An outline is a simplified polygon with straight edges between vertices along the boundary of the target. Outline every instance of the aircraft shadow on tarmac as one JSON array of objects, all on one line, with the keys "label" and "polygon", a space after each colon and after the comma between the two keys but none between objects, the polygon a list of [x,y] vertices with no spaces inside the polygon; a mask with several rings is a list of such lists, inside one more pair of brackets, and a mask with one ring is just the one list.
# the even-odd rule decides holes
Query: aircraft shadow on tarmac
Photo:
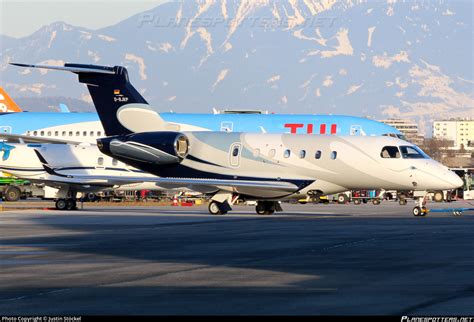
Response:
[{"label": "aircraft shadow on tarmac", "polygon": [[[3,313],[20,312],[28,306],[34,314],[36,307],[43,307],[45,313],[110,314],[222,313],[363,314],[404,314],[414,312],[437,312],[435,304],[456,300],[461,302],[454,308],[466,310],[461,300],[474,297],[472,250],[472,217],[461,221],[456,218],[416,221],[409,217],[372,219],[368,218],[315,218],[240,218],[162,223],[152,216],[134,215],[87,215],[88,218],[72,218],[68,215],[55,215],[53,219],[41,217],[28,219],[30,228],[34,230],[36,226],[47,228],[53,234],[34,237],[26,236],[2,239],[2,246],[15,245],[45,245],[42,249],[51,255],[24,256],[2,263],[3,268],[12,270],[25,259],[24,265],[68,265],[111,261],[112,265],[125,266],[136,261],[161,265],[171,263],[181,266],[184,280],[193,275],[203,280],[175,285],[179,278],[169,285],[158,285],[152,280],[139,287],[132,283],[128,286],[94,283],[94,271],[85,271],[83,276],[88,282],[82,287],[71,286],[78,276],[72,275],[69,283],[53,287],[49,286],[3,289],[0,298],[0,309]],[[169,275],[177,272],[159,272],[152,268],[147,271],[131,271],[131,281]],[[274,278],[259,284],[263,277],[247,271],[265,271]],[[231,280],[241,276],[241,282],[231,286],[227,284],[226,276]],[[19,302],[11,298],[31,293],[31,301],[27,296]],[[211,271],[206,275],[194,275],[202,268]],[[58,306],[50,301],[60,298],[62,305]],[[50,262],[26,262],[33,259]]]}]

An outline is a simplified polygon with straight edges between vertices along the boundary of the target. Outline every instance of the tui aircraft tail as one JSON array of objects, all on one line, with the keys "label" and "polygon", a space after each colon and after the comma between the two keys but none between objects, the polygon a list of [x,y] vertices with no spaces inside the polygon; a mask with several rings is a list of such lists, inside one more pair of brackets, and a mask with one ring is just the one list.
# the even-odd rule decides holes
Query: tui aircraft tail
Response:
[{"label": "tui aircraft tail", "polygon": [[72,72],[78,75],[79,82],[86,84],[107,136],[129,134],[137,132],[168,130],[170,129],[157,112],[152,109],[144,98],[134,87],[130,82],[126,67],[118,66],[112,67],[92,65],[67,63],[62,66],[38,65],[11,63],[12,65],[31,68],[40,68]]},{"label": "tui aircraft tail", "polygon": [[21,109],[13,100],[8,94],[1,86],[0,88],[0,112],[19,112],[23,111]]}]

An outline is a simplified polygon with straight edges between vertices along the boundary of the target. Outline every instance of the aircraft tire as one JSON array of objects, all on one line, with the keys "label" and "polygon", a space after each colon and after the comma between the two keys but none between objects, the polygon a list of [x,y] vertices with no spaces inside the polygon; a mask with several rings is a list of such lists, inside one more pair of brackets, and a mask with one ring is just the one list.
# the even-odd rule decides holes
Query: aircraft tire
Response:
[{"label": "aircraft tire", "polygon": [[221,210],[217,202],[213,201],[212,200],[209,204],[208,209],[210,214],[215,215],[222,215],[226,213],[226,212],[221,211]]},{"label": "aircraft tire", "polygon": [[380,205],[380,203],[381,203],[379,199],[373,199],[372,201],[373,205]]},{"label": "aircraft tire", "polygon": [[66,210],[67,208],[67,201],[64,199],[58,199],[55,204],[56,209],[59,210]]},{"label": "aircraft tire", "polygon": [[407,200],[405,199],[400,199],[399,201],[399,205],[406,205],[407,204]]},{"label": "aircraft tire", "polygon": [[414,207],[412,212],[414,216],[422,216],[422,210],[419,206],[415,206],[417,207]]},{"label": "aircraft tire", "polygon": [[262,202],[258,202],[256,206],[256,212],[258,215],[262,215],[266,214],[265,204]]},{"label": "aircraft tire", "polygon": [[354,199],[354,204],[356,205],[360,205],[361,203],[360,199]]}]

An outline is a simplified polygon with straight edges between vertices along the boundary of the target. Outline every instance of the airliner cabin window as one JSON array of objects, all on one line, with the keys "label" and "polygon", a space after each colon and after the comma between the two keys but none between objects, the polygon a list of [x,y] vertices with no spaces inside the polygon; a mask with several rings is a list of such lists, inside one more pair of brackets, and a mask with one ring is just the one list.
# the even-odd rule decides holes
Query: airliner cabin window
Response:
[{"label": "airliner cabin window", "polygon": [[55,131],[55,136],[58,137],[59,135],[59,131]]},{"label": "airliner cabin window", "polygon": [[234,157],[237,157],[239,153],[239,146],[238,146],[234,147],[234,148],[232,152],[232,156]]},{"label": "airliner cabin window", "polygon": [[44,136],[44,131],[41,131],[40,134],[42,136]]},{"label": "airliner cabin window", "polygon": [[97,162],[99,166],[102,166],[104,163],[104,158],[103,157],[99,157]]},{"label": "airliner cabin window", "polygon": [[37,131],[34,131],[33,134],[35,136],[37,136]]},{"label": "airliner cabin window", "polygon": [[306,151],[305,150],[301,150],[299,154],[299,158],[302,159],[304,159],[306,155]]},{"label": "airliner cabin window", "polygon": [[337,158],[337,151],[332,151],[331,154],[331,159],[334,160]]},{"label": "airliner cabin window", "polygon": [[87,136],[87,131],[83,131],[83,136]]},{"label": "airliner cabin window", "polygon": [[101,131],[98,131],[97,133],[97,137],[98,135],[100,138],[101,134]]},{"label": "airliner cabin window", "polygon": [[400,158],[400,153],[397,146],[385,146],[382,150],[380,155],[381,155],[382,158]]},{"label": "airliner cabin window", "polygon": [[317,151],[316,151],[315,155],[315,159],[320,159],[322,154],[323,153],[319,150]]},{"label": "airliner cabin window", "polygon": [[93,137],[94,135],[94,131],[90,131],[90,136]]},{"label": "airliner cabin window", "polygon": [[71,131],[69,131],[69,135],[70,137],[73,136],[73,132]]},{"label": "airliner cabin window", "polygon": [[47,134],[47,136],[51,136],[51,131],[48,131]]},{"label": "airliner cabin window", "polygon": [[63,137],[66,136],[66,131],[62,131],[62,135]]},{"label": "airliner cabin window", "polygon": [[401,153],[403,158],[408,159],[419,159],[428,158],[428,156],[422,151],[418,148],[414,146],[400,146]]},{"label": "airliner cabin window", "polygon": [[288,149],[284,151],[284,158],[289,158],[291,153],[292,152]]},{"label": "airliner cabin window", "polygon": [[112,159],[112,164],[113,166],[117,166],[118,165],[118,161],[116,159]]}]

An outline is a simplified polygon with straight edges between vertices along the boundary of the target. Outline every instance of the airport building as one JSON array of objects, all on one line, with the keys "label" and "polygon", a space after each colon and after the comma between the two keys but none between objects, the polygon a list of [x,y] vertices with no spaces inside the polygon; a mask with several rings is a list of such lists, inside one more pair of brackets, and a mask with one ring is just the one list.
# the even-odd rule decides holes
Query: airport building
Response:
[{"label": "airport building", "polygon": [[474,119],[457,119],[455,120],[442,120],[433,122],[433,138],[451,141],[453,142],[453,149],[460,149],[461,146],[468,150],[474,149]]},{"label": "airport building", "polygon": [[386,119],[384,120],[379,120],[379,122],[382,122],[395,128],[404,134],[408,141],[414,144],[418,145],[423,144],[424,136],[419,133],[418,124],[412,120],[404,119]]}]

